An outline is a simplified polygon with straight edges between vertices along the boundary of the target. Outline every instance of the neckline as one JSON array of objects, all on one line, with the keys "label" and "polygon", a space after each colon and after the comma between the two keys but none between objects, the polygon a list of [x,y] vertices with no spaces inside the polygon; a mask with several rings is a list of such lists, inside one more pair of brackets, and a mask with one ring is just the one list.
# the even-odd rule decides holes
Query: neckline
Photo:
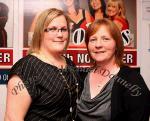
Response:
[{"label": "neckline", "polygon": [[[83,11],[82,9],[78,11],[80,12],[81,10],[82,18],[81,19],[77,21],[72,21],[74,20],[70,17],[69,17],[73,23],[77,25],[81,23],[84,19],[84,10]],[[79,14],[78,12],[77,16]],[[68,16],[69,16],[69,15],[68,14]]]},{"label": "neckline", "polygon": [[[102,88],[97,95],[92,98],[91,97],[90,83],[90,74],[92,70],[89,72],[88,73],[86,79],[86,83],[88,87],[88,98],[86,99],[93,101],[97,99],[102,93],[105,89],[110,83],[111,81],[114,81],[115,77],[120,73],[121,69],[121,66],[119,70],[116,74],[113,74],[114,76],[110,78]],[[113,82],[113,83],[114,83],[115,82]]]},{"label": "neckline", "polygon": [[[112,82],[114,84],[115,81],[114,80],[115,79],[116,75],[109,79],[109,81],[102,87],[102,89],[100,90],[98,94],[94,96],[93,98],[91,98],[91,91],[90,91],[90,82],[89,82],[89,77],[91,76],[88,74],[88,76],[87,76],[87,82],[86,82],[88,87],[88,98],[85,99],[89,101],[94,101],[97,100],[99,96],[102,95],[108,85]],[[113,81],[113,82],[112,81]],[[113,87],[113,86],[112,86]]]},{"label": "neckline", "polygon": [[47,63],[35,56],[36,55],[29,54],[29,56],[36,58],[36,59],[44,64],[45,64],[49,66],[57,69],[58,70],[66,70],[68,66],[68,62],[65,56],[62,56],[65,58],[66,62],[66,66],[63,68],[59,68],[56,66],[49,63]]}]

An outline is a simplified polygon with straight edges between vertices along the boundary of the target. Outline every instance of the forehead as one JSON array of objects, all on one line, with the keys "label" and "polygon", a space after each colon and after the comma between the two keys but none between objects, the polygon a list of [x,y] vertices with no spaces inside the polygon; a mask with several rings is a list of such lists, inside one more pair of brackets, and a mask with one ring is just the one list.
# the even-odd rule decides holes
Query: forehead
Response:
[{"label": "forehead", "polygon": [[109,7],[110,5],[113,6],[117,6],[117,2],[113,1],[109,1],[108,3]]},{"label": "forehead", "polygon": [[90,36],[92,36],[96,34],[104,34],[100,32],[104,31],[106,33],[110,34],[110,30],[108,26],[109,25],[102,24],[100,25],[96,25],[92,30]]},{"label": "forehead", "polygon": [[95,2],[100,2],[100,0],[90,0],[90,2],[97,1]]},{"label": "forehead", "polygon": [[64,15],[60,15],[62,16],[59,16],[53,19],[48,25],[49,26],[67,26],[67,21]]},{"label": "forehead", "polygon": [[99,26],[99,27],[96,33],[99,35],[104,35],[105,34],[110,35],[109,27],[106,25],[103,25]]}]

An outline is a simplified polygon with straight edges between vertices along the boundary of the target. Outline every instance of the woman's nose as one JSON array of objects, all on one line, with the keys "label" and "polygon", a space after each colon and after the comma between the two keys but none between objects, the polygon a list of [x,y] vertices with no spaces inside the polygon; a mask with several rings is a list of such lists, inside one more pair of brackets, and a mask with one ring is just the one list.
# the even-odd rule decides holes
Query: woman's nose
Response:
[{"label": "woman's nose", "polygon": [[99,39],[100,40],[96,41],[95,46],[97,48],[102,47],[102,41]]},{"label": "woman's nose", "polygon": [[58,30],[57,35],[58,37],[62,37],[62,35],[63,35],[61,30]]}]

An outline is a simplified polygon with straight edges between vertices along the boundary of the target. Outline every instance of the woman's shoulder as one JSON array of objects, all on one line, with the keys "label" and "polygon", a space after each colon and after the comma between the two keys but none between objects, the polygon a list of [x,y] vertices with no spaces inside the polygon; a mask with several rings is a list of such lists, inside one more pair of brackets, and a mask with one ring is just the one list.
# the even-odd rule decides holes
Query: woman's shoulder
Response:
[{"label": "woman's shoulder", "polygon": [[18,60],[13,66],[14,67],[15,67],[18,66],[16,67],[21,66],[25,66],[35,64],[33,63],[38,62],[38,59],[32,55],[28,55]]},{"label": "woman's shoulder", "polygon": [[10,74],[17,74],[15,73],[21,74],[31,72],[32,71],[33,73],[36,68],[37,70],[37,66],[43,65],[42,64],[39,59],[32,55],[28,55],[24,57],[19,60],[14,64],[10,70]]},{"label": "woman's shoulder", "polygon": [[125,18],[121,17],[117,16],[119,17],[115,17],[113,21],[116,22],[123,24],[125,27],[125,25],[128,26],[128,20]]},{"label": "woman's shoulder", "polygon": [[142,90],[148,91],[149,90],[141,74],[140,73],[140,69],[138,68],[132,68],[128,66],[125,66],[121,67],[119,72],[117,76],[118,76],[117,81],[118,83],[126,87],[135,86]]},{"label": "woman's shoulder", "polygon": [[119,75],[124,78],[128,79],[139,78],[141,76],[142,77],[140,73],[140,68],[134,68],[127,66],[122,66],[120,69],[120,70],[118,74]]}]

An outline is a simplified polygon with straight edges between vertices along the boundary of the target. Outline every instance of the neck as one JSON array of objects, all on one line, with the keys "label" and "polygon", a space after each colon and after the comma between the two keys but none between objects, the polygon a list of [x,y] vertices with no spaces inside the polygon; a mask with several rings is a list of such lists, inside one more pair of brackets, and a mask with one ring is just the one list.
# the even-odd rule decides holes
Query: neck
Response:
[{"label": "neck", "polygon": [[119,66],[116,62],[115,58],[114,57],[109,61],[101,62],[97,62],[96,65],[98,67],[102,67],[109,70],[109,69],[116,68],[118,67],[119,69]]},{"label": "neck", "polygon": [[66,66],[66,62],[64,56],[63,58],[62,53],[55,53],[49,52],[43,49],[40,49],[39,53],[38,54],[41,60],[43,60],[45,62],[55,66],[59,68],[63,68],[62,67],[64,68]]},{"label": "neck", "polygon": [[95,11],[95,19],[102,19],[103,18],[103,14],[101,10],[102,9],[99,9]]},{"label": "neck", "polygon": [[111,19],[113,20],[118,17],[120,16],[116,15],[114,16],[112,16]]},{"label": "neck", "polygon": [[68,8],[68,14],[75,14],[76,16],[77,13],[74,7],[72,6]]},{"label": "neck", "polygon": [[[101,65],[97,65],[97,67],[96,67],[94,72],[95,72],[97,71],[102,73],[105,74],[103,73],[107,74],[105,73],[109,74],[107,73],[115,75],[119,72],[120,68],[116,63],[111,63],[109,64]],[[101,71],[100,72],[100,70],[101,70]],[[99,74],[99,73],[98,72],[98,74]]]}]

